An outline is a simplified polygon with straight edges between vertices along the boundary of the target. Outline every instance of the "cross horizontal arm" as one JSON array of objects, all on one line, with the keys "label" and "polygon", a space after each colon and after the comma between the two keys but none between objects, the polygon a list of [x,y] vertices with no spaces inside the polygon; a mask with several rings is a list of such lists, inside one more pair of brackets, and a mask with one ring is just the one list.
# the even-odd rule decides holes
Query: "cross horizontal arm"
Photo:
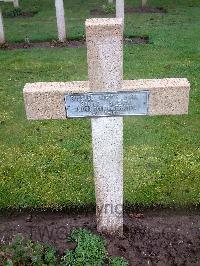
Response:
[{"label": "cross horizontal arm", "polygon": [[[25,103],[26,114],[28,119],[32,120],[55,119],[66,119],[64,96],[73,93],[91,92],[88,81],[75,81],[73,82],[50,82],[28,83],[25,86],[23,91]],[[176,115],[187,114],[188,112],[189,95],[190,85],[186,78],[169,78],[167,79],[155,79],[133,80],[124,80],[123,82],[121,91],[134,91],[149,90],[149,106],[148,115]]]}]

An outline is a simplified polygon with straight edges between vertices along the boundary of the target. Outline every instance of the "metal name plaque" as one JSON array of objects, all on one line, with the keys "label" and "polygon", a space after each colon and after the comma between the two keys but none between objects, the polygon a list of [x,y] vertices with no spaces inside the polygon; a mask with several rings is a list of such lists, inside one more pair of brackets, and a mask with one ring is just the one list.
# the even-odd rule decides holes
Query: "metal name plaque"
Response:
[{"label": "metal name plaque", "polygon": [[120,116],[143,115],[148,115],[148,95],[149,95],[148,91],[138,91],[128,92],[124,91],[122,92],[117,92],[83,93],[79,93],[67,95],[65,97],[65,102],[67,117],[71,118],[80,117],[99,117]]}]

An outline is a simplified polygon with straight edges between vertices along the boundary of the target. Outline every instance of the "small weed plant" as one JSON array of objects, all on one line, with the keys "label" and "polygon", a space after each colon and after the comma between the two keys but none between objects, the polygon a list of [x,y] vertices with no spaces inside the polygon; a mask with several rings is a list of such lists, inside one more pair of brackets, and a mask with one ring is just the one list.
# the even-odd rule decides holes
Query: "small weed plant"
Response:
[{"label": "small weed plant", "polygon": [[72,231],[68,241],[76,243],[76,248],[73,250],[66,250],[64,255],[60,259],[57,255],[55,248],[49,245],[36,242],[35,244],[32,240],[27,240],[21,235],[17,235],[11,243],[7,244],[1,245],[0,250],[0,265],[7,266],[49,266],[79,266],[84,265],[99,266],[103,265],[116,266],[126,266],[129,264],[125,259],[116,257],[114,258],[108,256],[105,246],[105,242],[103,238],[85,229],[76,229]]},{"label": "small weed plant", "polygon": [[102,7],[103,12],[106,14],[114,14],[115,12],[115,5],[113,4],[107,3],[109,4],[104,4]]}]

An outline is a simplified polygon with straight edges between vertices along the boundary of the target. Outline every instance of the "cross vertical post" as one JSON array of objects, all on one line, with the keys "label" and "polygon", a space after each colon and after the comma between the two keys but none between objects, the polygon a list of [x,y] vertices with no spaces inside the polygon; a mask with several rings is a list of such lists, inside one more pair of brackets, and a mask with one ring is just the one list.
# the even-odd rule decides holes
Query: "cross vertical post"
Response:
[{"label": "cross vertical post", "polygon": [[116,0],[116,17],[118,18],[122,18],[123,22],[123,28],[124,26],[124,19],[125,15],[124,4],[124,0]]},{"label": "cross vertical post", "polygon": [[[100,117],[100,118],[91,118],[92,130],[93,160],[95,179],[96,204],[97,224],[98,231],[111,234],[117,234],[122,235],[123,231],[123,215],[122,211],[123,199],[123,117]],[[89,84],[90,90],[98,92],[103,91],[120,91],[122,87],[123,71],[123,26],[122,19],[91,19],[86,21],[86,37],[87,45]]]},{"label": "cross vertical post", "polygon": [[5,37],[4,30],[3,19],[1,5],[0,7],[0,44],[6,43],[5,42]]},{"label": "cross vertical post", "polygon": [[65,18],[64,5],[63,0],[55,0],[56,13],[57,25],[58,33],[58,37],[59,41],[64,42],[66,39],[66,35]]},{"label": "cross vertical post", "polygon": [[15,8],[19,8],[19,0],[13,0],[13,3]]}]

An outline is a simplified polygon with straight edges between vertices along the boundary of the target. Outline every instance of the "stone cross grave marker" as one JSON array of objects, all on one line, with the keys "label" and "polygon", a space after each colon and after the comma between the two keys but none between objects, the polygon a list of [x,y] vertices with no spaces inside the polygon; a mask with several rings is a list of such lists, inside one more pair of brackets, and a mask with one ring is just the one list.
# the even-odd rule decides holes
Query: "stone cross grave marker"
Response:
[{"label": "stone cross grave marker", "polygon": [[52,119],[65,119],[68,117],[91,117],[93,153],[93,161],[95,180],[96,204],[97,225],[98,231],[110,234],[117,234],[122,235],[123,231],[123,123],[122,115],[178,115],[187,114],[188,110],[189,94],[190,85],[187,79],[183,78],[156,79],[138,80],[123,80],[123,24],[122,19],[116,18],[104,19],[90,19],[86,20],[86,34],[88,67],[89,81],[55,82],[48,82],[30,83],[26,84],[23,91],[27,118],[31,120]]}]

